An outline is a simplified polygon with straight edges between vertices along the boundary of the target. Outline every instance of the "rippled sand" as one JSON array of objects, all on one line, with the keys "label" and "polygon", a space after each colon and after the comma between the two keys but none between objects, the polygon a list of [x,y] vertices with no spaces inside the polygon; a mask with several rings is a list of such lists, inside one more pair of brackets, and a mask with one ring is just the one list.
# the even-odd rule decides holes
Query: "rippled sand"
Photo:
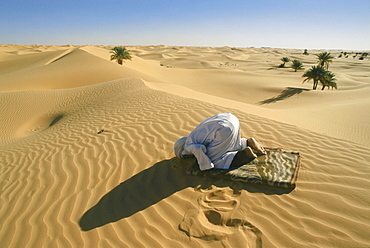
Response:
[{"label": "rippled sand", "polygon": [[[0,50],[0,247],[315,247],[361,247],[370,246],[368,231],[370,227],[370,163],[369,93],[370,61],[350,58],[336,58],[330,66],[338,81],[338,90],[312,91],[309,83],[302,84],[302,71],[296,72],[289,68],[277,68],[282,56],[301,60],[307,69],[316,63],[315,50],[305,57],[300,50],[261,48],[232,48],[145,46],[128,47],[134,58],[121,66],[109,60],[109,46],[23,46],[1,45]],[[187,175],[184,171],[188,162],[174,158],[173,144],[179,137],[186,136],[201,120],[221,112],[231,112],[239,118],[243,137],[256,137],[264,146],[299,151],[302,158],[296,188],[292,190],[258,186]],[[336,57],[341,51],[330,51]]]}]

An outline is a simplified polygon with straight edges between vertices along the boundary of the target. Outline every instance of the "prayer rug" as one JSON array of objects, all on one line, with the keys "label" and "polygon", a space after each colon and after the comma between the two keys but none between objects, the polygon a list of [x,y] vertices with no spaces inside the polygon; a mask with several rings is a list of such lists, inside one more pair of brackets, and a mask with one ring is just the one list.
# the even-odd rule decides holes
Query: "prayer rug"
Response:
[{"label": "prayer rug", "polygon": [[297,178],[298,171],[300,164],[300,156],[298,152],[286,151],[279,149],[271,149],[265,148],[267,154],[259,157],[248,163],[237,168],[227,169],[213,169],[204,171],[200,171],[198,167],[196,169],[193,164],[187,169],[186,173],[191,175],[215,177],[222,178],[235,181],[239,181],[247,183],[254,183],[287,188],[294,188]]}]

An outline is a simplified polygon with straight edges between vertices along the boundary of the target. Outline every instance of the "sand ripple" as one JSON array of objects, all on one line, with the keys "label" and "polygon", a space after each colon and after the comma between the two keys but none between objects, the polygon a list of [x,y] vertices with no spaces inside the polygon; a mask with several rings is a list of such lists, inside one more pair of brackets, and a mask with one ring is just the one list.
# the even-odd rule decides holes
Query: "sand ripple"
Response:
[{"label": "sand ripple", "polygon": [[[139,78],[126,78],[87,86],[46,90],[20,91],[3,91],[0,95],[3,116],[9,116],[0,120],[3,129],[0,140],[0,247],[239,247],[247,245],[253,247],[365,247],[370,245],[368,231],[370,227],[369,169],[370,149],[347,140],[338,139],[291,125],[241,111],[192,99],[180,97],[148,88]],[[275,147],[299,151],[302,159],[296,189],[289,190],[186,175],[185,168],[194,161],[174,158],[173,145],[177,138],[187,135],[200,121],[217,113],[230,111],[240,119],[242,135],[246,137],[254,136],[267,147]],[[41,61],[55,61],[47,66],[55,66],[85,55],[91,58],[87,52],[77,50],[69,53],[70,46],[61,51],[50,47],[50,53]],[[31,47],[32,52],[25,50],[21,56],[40,53]],[[13,53],[5,56],[18,56]]]}]

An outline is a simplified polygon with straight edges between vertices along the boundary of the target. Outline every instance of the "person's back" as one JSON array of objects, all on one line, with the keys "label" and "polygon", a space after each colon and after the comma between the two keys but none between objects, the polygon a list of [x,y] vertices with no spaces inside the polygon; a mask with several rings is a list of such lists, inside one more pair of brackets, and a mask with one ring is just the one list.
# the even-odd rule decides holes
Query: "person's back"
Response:
[{"label": "person's back", "polygon": [[201,170],[205,170],[213,168],[225,169],[229,167],[233,158],[237,151],[244,149],[246,146],[246,140],[240,138],[240,128],[238,119],[230,113],[221,113],[206,119],[199,124],[189,135],[186,139],[181,156],[192,155],[196,157]]},{"label": "person's back", "polygon": [[[232,113],[222,113],[211,117],[203,121],[190,133],[188,137],[181,137],[175,144],[175,152],[178,157],[183,157],[187,155],[193,155],[196,157],[200,170],[206,170],[214,168],[223,169],[228,169],[232,163],[235,156],[239,151],[245,151],[247,148],[247,139],[240,137],[240,127],[239,120]],[[251,149],[248,147],[248,153],[244,156],[255,156]],[[251,142],[255,142],[254,138]]]}]

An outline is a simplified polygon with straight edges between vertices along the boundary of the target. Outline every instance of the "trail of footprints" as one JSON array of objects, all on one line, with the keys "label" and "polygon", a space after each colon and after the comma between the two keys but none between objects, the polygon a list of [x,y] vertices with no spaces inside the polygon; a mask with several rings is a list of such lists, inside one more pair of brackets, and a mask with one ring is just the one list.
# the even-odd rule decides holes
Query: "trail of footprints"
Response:
[{"label": "trail of footprints", "polygon": [[245,219],[233,218],[235,211],[237,211],[240,205],[240,196],[234,194],[233,190],[229,188],[220,188],[214,186],[206,190],[199,189],[202,195],[198,200],[198,208],[189,210],[185,215],[183,221],[180,225],[180,230],[184,231],[190,238],[197,238],[205,240],[216,240],[221,242],[228,247],[232,244],[239,244],[244,246],[242,247],[262,247],[261,232],[258,228]]}]

